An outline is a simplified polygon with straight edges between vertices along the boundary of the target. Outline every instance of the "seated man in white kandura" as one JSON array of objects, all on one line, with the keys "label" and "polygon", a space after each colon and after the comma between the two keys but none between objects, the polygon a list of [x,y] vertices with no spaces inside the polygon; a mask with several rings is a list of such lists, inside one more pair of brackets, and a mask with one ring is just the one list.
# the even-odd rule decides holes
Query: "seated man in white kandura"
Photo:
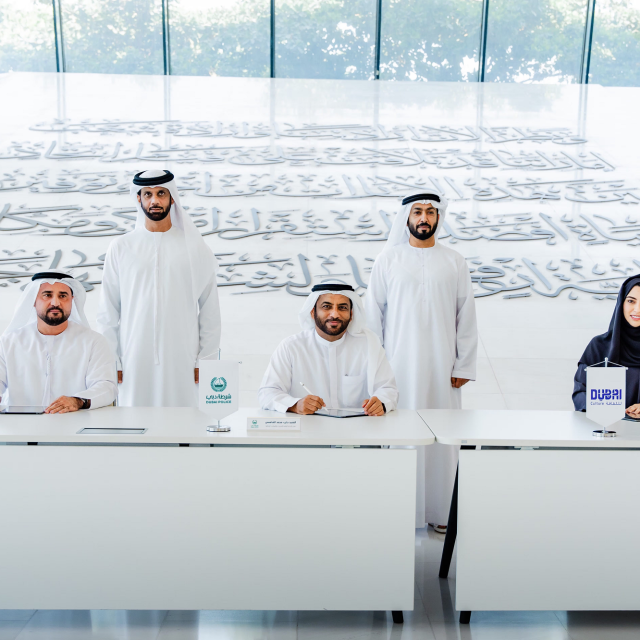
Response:
[{"label": "seated man in white kandura", "polygon": [[367,329],[362,302],[351,286],[338,282],[329,282],[314,286],[299,315],[302,331],[282,341],[272,356],[259,391],[260,406],[264,409],[302,414],[312,414],[324,407],[330,410],[360,408],[368,415],[379,416],[396,408],[398,396],[394,375],[378,338],[373,332]]},{"label": "seated man in white kandura", "polygon": [[34,275],[24,291],[10,324],[0,338],[0,394],[4,405],[44,407],[46,413],[63,413],[102,407],[113,403],[117,393],[115,360],[105,338],[90,328],[84,313],[85,291],[81,283],[69,275],[55,272],[42,272]]}]

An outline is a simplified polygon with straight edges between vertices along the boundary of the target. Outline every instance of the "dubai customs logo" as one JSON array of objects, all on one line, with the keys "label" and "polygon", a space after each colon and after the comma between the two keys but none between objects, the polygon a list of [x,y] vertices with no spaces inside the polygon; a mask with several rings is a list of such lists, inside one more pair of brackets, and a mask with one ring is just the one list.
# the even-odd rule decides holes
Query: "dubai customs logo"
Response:
[{"label": "dubai customs logo", "polygon": [[211,381],[210,385],[213,391],[218,393],[222,393],[227,387],[227,383],[225,377],[214,377]]},{"label": "dubai customs logo", "polygon": [[591,393],[590,402],[591,406],[598,405],[622,405],[622,389],[599,389],[591,388]]}]

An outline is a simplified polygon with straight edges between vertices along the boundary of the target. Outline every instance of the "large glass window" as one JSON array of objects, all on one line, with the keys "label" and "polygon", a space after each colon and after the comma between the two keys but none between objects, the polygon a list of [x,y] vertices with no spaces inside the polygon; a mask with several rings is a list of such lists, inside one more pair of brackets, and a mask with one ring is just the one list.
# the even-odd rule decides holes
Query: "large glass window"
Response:
[{"label": "large glass window", "polygon": [[375,0],[276,0],[276,76],[294,78],[372,79],[374,71],[375,33]]},{"label": "large glass window", "polygon": [[[483,0],[381,0],[380,78],[386,80],[473,81],[477,79]],[[588,4],[593,0],[489,0],[484,81],[564,83],[579,82]],[[379,0],[275,0],[275,71],[277,77],[374,79],[376,12]],[[271,46],[271,0],[167,0],[169,11],[171,73],[178,75],[269,77]],[[60,0],[66,71],[95,73],[164,74],[162,0]],[[612,86],[640,86],[640,0],[596,0],[589,82]],[[0,0],[0,71],[56,71],[56,49],[52,0]]]},{"label": "large glass window", "polygon": [[164,67],[162,31],[162,0],[61,0],[64,42],[67,72],[142,74],[163,74]]},{"label": "large glass window", "polygon": [[204,75],[258,77],[270,77],[270,0],[170,0],[171,72],[177,75]]},{"label": "large glass window", "polygon": [[579,82],[580,69],[587,4],[586,0],[491,0],[489,7],[485,76],[485,81],[502,82],[529,82],[568,83]]},{"label": "large glass window", "polygon": [[56,65],[52,0],[0,0],[0,73],[12,71],[56,71]]},{"label": "large glass window", "polygon": [[477,77],[482,1],[475,0],[383,0],[381,16],[381,79],[447,81],[475,81]]},{"label": "large glass window", "polygon": [[589,82],[610,86],[640,86],[640,0],[597,0],[596,5]]}]

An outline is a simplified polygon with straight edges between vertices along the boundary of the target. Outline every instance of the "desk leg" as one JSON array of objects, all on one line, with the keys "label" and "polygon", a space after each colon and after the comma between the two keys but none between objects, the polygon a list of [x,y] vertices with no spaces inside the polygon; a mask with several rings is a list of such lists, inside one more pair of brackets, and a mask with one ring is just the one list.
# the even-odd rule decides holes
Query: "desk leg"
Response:
[{"label": "desk leg", "polygon": [[403,624],[403,612],[401,611],[392,611],[392,618],[394,623]]},{"label": "desk leg", "polygon": [[471,615],[471,611],[461,611],[460,614],[460,624],[469,624],[470,622]]},{"label": "desk leg", "polygon": [[447,578],[449,573],[450,566],[457,536],[457,513],[458,491],[458,470],[457,468],[455,479],[448,521],[439,574],[439,578]]}]

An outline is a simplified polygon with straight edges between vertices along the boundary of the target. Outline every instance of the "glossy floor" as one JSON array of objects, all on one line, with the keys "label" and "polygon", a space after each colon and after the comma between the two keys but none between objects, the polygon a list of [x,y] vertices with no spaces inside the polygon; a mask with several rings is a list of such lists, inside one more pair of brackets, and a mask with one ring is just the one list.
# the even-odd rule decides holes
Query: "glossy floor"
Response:
[{"label": "glossy floor", "polygon": [[[473,612],[470,625],[460,625],[455,608],[455,579],[441,580],[437,577],[444,536],[422,528],[416,532],[416,585],[413,611],[404,611],[404,625],[393,624],[390,612],[256,611],[20,611],[0,610],[0,640],[254,640],[341,639],[452,640],[458,639],[495,640],[624,640],[640,637],[640,612]],[[456,575],[453,561],[451,575]]]}]

